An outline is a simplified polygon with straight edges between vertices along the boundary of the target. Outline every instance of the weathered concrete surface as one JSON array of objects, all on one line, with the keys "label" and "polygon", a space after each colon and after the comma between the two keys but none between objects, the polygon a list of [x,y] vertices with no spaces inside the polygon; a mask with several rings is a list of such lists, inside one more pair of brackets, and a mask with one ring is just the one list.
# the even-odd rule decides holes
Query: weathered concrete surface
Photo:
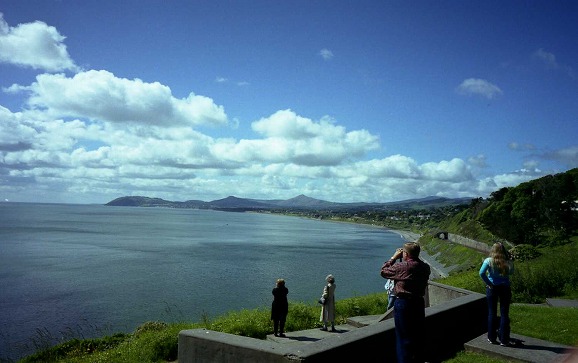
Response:
[{"label": "weathered concrete surface", "polygon": [[242,362],[269,363],[281,363],[290,362],[290,358],[293,353],[294,349],[285,345],[263,340],[255,339],[203,329],[193,329],[179,332],[178,351],[178,363],[193,362],[211,362],[234,363]]},{"label": "weathered concrete surface", "polygon": [[545,303],[549,306],[554,307],[567,307],[578,308],[578,300],[563,299],[559,299],[547,298]]},{"label": "weathered concrete surface", "polygon": [[429,305],[433,306],[447,302],[460,297],[468,295],[473,293],[471,291],[455,287],[452,287],[431,281],[430,281],[428,285],[428,297]]},{"label": "weathered concrete surface", "polygon": [[449,241],[455,243],[477,250],[486,254],[489,254],[491,246],[483,242],[481,242],[461,236],[451,233],[449,235]]},{"label": "weathered concrete surface", "polygon": [[578,362],[578,350],[577,348],[538,339],[515,334],[511,334],[513,346],[506,347],[495,344],[490,344],[487,340],[486,333],[468,342],[464,346],[466,351],[476,352],[498,358],[512,361],[527,362],[531,363]]},{"label": "weathered concrete surface", "polygon": [[299,331],[285,333],[286,337],[276,337],[272,334],[268,335],[267,340],[275,342],[280,344],[303,343],[311,343],[316,342],[323,339],[329,338],[336,335],[346,333],[352,330],[358,328],[354,326],[349,324],[344,324],[335,326],[336,330],[335,332],[327,331],[323,331],[318,328]]}]

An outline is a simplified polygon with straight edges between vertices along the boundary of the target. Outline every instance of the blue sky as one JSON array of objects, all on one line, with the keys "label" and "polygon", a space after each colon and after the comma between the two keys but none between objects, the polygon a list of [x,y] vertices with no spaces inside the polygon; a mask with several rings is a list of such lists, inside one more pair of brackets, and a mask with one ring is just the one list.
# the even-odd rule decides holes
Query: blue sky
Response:
[{"label": "blue sky", "polygon": [[248,1],[139,1],[5,0],[0,6],[0,200],[30,202],[103,203],[124,195],[142,195],[173,200],[212,200],[230,196],[265,199],[287,199],[301,194],[320,199],[342,202],[385,202],[436,195],[447,197],[484,197],[501,188],[578,167],[578,3],[571,1]]}]

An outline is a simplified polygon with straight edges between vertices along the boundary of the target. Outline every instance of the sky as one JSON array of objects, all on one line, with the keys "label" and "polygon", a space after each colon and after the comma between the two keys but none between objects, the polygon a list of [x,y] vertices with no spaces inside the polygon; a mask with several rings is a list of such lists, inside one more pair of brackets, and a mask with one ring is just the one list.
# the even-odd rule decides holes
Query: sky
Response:
[{"label": "sky", "polygon": [[578,167],[578,1],[508,1],[270,0],[122,0],[1,0],[0,11],[0,201],[90,204],[102,204],[122,196],[139,195],[175,201],[196,200],[210,201],[231,196],[258,199],[288,199],[300,195],[335,202],[389,202],[430,196],[486,198],[496,190]]}]

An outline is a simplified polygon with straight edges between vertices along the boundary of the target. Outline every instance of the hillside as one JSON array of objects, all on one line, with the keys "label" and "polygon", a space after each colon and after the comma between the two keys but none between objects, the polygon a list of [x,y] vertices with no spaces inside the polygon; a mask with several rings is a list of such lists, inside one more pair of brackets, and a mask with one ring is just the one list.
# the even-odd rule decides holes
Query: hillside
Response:
[{"label": "hillside", "polygon": [[471,202],[472,198],[456,198],[430,197],[385,203],[337,203],[316,199],[303,195],[285,200],[261,200],[241,198],[233,196],[207,202],[198,200],[178,201],[169,201],[158,198],[153,198],[142,196],[127,196],[114,199],[104,205],[111,206],[150,207],[185,208],[207,209],[237,211],[277,211],[282,210],[351,211],[370,210],[374,211],[383,210],[404,210],[423,209],[453,205],[465,205]]},{"label": "hillside", "polygon": [[578,233],[578,167],[563,173],[551,175],[523,183],[515,187],[503,188],[492,193],[489,198],[485,199],[480,198],[473,200],[467,209],[447,219],[440,224],[441,227],[472,238],[485,238],[501,239],[515,244],[542,245],[554,245],[563,244]]}]

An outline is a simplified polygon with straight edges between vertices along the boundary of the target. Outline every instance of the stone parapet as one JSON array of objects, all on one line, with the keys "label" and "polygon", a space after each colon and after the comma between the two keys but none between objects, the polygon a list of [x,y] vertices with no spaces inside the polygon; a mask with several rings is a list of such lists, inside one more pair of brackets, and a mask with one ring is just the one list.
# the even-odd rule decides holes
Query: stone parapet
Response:
[{"label": "stone parapet", "polygon": [[[395,361],[395,328],[393,319],[381,320],[360,328],[354,328],[343,333],[331,334],[322,339],[308,339],[303,332],[293,332],[298,339],[290,344],[280,344],[274,341],[256,339],[217,332],[204,329],[182,330],[179,335],[179,363],[208,362],[307,362],[325,362],[331,359],[340,359],[353,355],[359,360],[366,362],[374,362]],[[436,283],[430,282],[429,291],[430,307],[426,308],[426,326],[428,339],[424,348],[427,360],[436,361],[450,357],[457,351],[463,349],[463,344],[486,331],[486,322],[487,310],[485,296],[477,293]]]}]

